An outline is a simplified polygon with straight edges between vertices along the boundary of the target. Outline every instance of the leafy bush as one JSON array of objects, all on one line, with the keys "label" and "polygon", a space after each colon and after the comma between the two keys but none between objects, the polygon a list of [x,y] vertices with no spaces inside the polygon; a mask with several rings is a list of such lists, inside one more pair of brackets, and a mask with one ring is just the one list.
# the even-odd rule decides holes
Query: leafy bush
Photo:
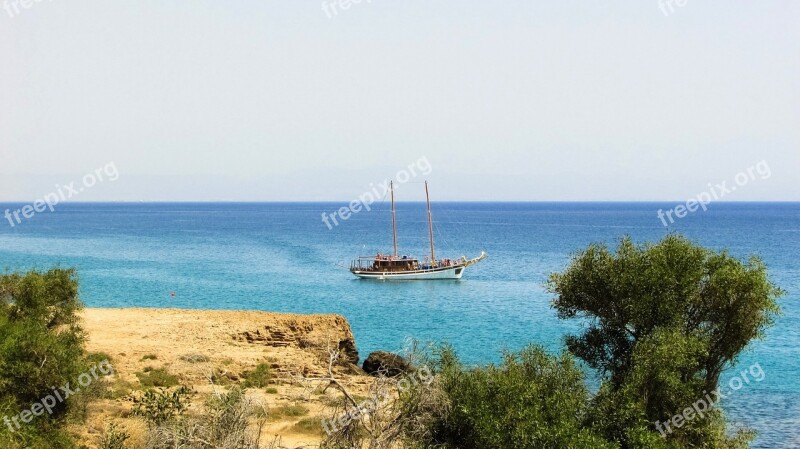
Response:
[{"label": "leafy bush", "polygon": [[301,419],[291,427],[298,432],[303,433],[315,435],[319,435],[323,434],[323,429],[320,417],[309,417]]},{"label": "leafy bush", "polygon": [[290,417],[298,417],[307,415],[309,413],[309,409],[303,406],[297,405],[284,405],[286,406],[281,406],[270,409],[270,416],[277,417],[283,416]]},{"label": "leafy bush", "polygon": [[98,352],[91,352],[86,355],[86,359],[88,364],[93,366],[98,365],[104,362],[109,363],[113,365],[113,361],[112,357],[108,354],[104,352]]},{"label": "leafy bush", "polygon": [[131,437],[128,433],[118,427],[115,423],[111,423],[106,429],[99,441],[99,449],[125,449],[125,442]]},{"label": "leafy bush", "polygon": [[134,399],[133,415],[142,417],[151,425],[160,425],[173,419],[184,412],[188,406],[189,399],[194,392],[186,386],[182,386],[171,392],[163,388],[156,391],[152,390],[145,391],[142,397]]},{"label": "leafy bush", "polygon": [[166,388],[178,385],[179,383],[178,377],[167,372],[165,368],[161,368],[145,367],[142,372],[137,372],[136,375],[143,387],[161,387]]},{"label": "leafy bush", "polygon": [[221,386],[225,386],[232,383],[231,375],[228,371],[224,369],[220,369],[216,367],[211,369],[210,375],[210,379],[213,384]]},{"label": "leafy bush", "polygon": [[432,433],[425,445],[457,449],[503,449],[511,447],[520,449],[557,448],[611,448],[616,447],[582,424],[587,413],[589,394],[583,382],[583,374],[569,355],[549,356],[542,347],[531,346],[516,354],[506,354],[502,365],[467,369],[461,364],[453,351],[448,348],[442,349],[439,362],[440,384],[449,402],[448,411],[432,423]]},{"label": "leafy bush", "polygon": [[269,365],[262,362],[257,365],[255,369],[244,373],[245,380],[243,386],[247,388],[253,387],[258,388],[262,388],[268,385],[268,383],[271,377]]}]

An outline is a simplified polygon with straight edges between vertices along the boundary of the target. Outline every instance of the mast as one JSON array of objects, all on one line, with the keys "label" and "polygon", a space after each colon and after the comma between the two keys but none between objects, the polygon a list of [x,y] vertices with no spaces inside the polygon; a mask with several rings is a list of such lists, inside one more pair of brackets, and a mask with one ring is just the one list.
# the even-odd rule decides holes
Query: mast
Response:
[{"label": "mast", "polygon": [[428,188],[428,184],[425,180],[425,187],[427,204],[428,212],[429,236],[430,240],[431,256],[431,264],[433,265],[435,264],[434,239],[433,237],[432,218]]},{"label": "mast", "polygon": [[394,252],[394,258],[398,257],[397,245],[396,222],[396,215],[394,199],[393,181],[391,181],[390,184],[391,197],[392,215],[393,238]]}]

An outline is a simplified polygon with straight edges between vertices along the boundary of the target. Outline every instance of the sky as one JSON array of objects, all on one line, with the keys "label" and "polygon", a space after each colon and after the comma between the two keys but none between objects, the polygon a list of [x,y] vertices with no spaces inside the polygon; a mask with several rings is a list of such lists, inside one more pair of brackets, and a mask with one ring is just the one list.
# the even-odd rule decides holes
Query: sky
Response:
[{"label": "sky", "polygon": [[[0,0],[0,201],[33,201],[73,183],[81,188],[74,201],[336,201],[352,199],[389,178],[399,182],[399,200],[423,200],[422,180],[428,179],[434,200],[511,201],[622,201],[679,200],[693,197],[750,170],[749,178],[723,199],[734,201],[799,201],[800,193],[800,1],[756,1],[640,0],[597,2],[584,1],[362,0],[155,1],[45,0]],[[423,160],[429,169],[408,177],[399,172]]]}]

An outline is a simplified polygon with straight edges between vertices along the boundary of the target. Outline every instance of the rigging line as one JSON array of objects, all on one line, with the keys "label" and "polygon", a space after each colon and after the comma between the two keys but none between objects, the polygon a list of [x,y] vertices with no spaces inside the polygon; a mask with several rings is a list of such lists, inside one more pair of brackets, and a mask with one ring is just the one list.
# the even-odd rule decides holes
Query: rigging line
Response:
[{"label": "rigging line", "polygon": [[[366,227],[367,231],[363,234],[367,236],[375,234],[373,232],[369,232],[375,229],[379,229],[376,223],[380,215],[381,214],[374,214],[369,217],[366,221]],[[384,194],[380,202],[376,205],[379,207],[371,207],[370,210],[365,211],[365,213],[371,214],[374,212],[385,212],[384,210],[380,209],[384,204],[389,193],[387,190]],[[362,250],[366,250],[367,243],[362,241]],[[381,247],[379,244],[377,248],[373,247],[376,251],[381,252]]]},{"label": "rigging line", "polygon": [[[456,248],[448,238],[443,237],[444,242],[448,249],[452,252],[457,250],[460,248]],[[446,218],[450,218],[451,214],[444,206],[440,211],[440,215],[442,215]],[[461,230],[457,229],[458,225],[449,227],[454,231],[454,235],[458,236],[462,236]],[[437,223],[435,221],[434,224],[440,234],[445,235],[441,231]],[[439,223],[451,223],[456,224],[452,221],[443,221],[439,220]]]},{"label": "rigging line", "polygon": [[444,243],[436,246],[441,246],[443,254],[448,254],[452,252],[452,246],[447,238],[444,237],[444,233],[440,229],[436,222],[433,222],[433,227],[434,225],[435,232],[438,236],[439,241]]}]

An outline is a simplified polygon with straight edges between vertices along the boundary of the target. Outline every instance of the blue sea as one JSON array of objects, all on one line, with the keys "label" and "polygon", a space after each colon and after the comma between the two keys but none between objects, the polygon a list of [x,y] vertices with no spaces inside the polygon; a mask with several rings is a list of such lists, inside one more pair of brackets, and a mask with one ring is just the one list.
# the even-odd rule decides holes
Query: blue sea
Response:
[{"label": "blue sea", "polygon": [[[335,203],[65,203],[12,226],[4,218],[0,223],[0,270],[59,267],[78,267],[82,299],[90,307],[166,307],[216,309],[245,309],[305,313],[336,313],[348,318],[362,359],[371,351],[400,349],[406,337],[452,344],[468,364],[497,362],[503,349],[516,350],[533,341],[556,351],[563,348],[563,335],[578,330],[578,323],[560,321],[550,306],[552,298],[542,287],[549,273],[564,270],[571,256],[594,241],[614,245],[623,234],[641,242],[657,240],[671,232],[680,232],[703,245],[728,251],[741,258],[756,254],[766,262],[773,281],[789,293],[780,301],[784,312],[764,340],[753,344],[739,361],[739,372],[757,362],[766,373],[762,382],[751,382],[725,399],[723,405],[733,422],[754,428],[760,433],[754,448],[800,448],[800,230],[800,203],[714,203],[665,227],[655,212],[674,208],[677,203],[433,203],[437,257],[475,257],[484,249],[490,258],[467,270],[463,280],[398,283],[356,280],[345,268],[352,257],[392,251],[391,217],[387,203],[375,204],[328,229],[321,217],[323,212],[330,215],[344,204]],[[425,204],[399,203],[397,216],[400,253],[423,257],[429,253]],[[21,208],[23,204],[0,204],[0,210]],[[723,381],[737,374],[736,368],[722,377]]]}]

